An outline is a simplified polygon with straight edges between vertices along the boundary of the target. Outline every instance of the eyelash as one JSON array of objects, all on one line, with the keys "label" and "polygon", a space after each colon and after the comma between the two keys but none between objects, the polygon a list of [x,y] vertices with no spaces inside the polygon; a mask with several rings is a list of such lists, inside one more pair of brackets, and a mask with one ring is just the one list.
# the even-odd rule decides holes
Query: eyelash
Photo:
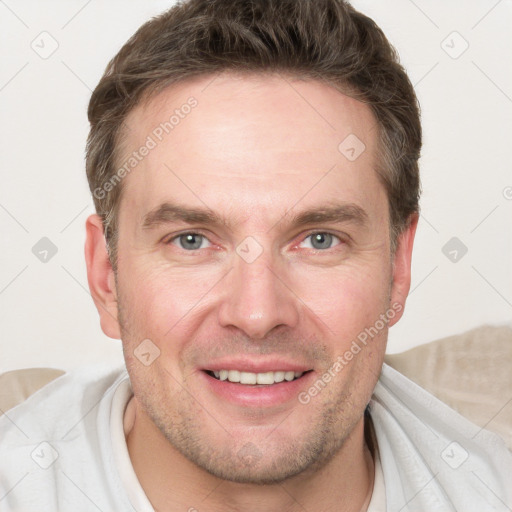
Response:
[{"label": "eyelash", "polygon": [[[318,234],[325,234],[330,235],[335,238],[339,240],[339,243],[336,245],[327,249],[310,249],[315,253],[326,253],[331,250],[336,250],[336,247],[343,245],[348,242],[340,236],[336,234],[329,231],[323,231],[315,230],[317,231],[312,231],[306,234],[302,240],[297,245],[298,245],[304,241],[308,238]],[[196,231],[186,231],[173,236],[163,243],[166,245],[171,245],[173,241],[178,240],[181,236],[190,235],[199,235],[207,239],[212,244],[207,235],[200,230]],[[176,247],[183,252],[192,254],[197,253],[200,249],[187,250],[177,246]]]}]

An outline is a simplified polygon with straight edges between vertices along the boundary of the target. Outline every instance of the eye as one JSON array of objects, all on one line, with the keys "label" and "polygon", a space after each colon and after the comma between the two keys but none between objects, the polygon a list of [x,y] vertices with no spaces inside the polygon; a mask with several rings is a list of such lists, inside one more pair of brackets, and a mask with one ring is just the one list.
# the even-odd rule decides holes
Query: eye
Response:
[{"label": "eye", "polygon": [[316,250],[324,250],[332,248],[332,244],[334,240],[338,240],[339,244],[341,242],[340,238],[330,233],[324,232],[315,232],[307,236],[304,240],[298,247],[305,247],[301,244],[307,243],[305,242],[311,239],[310,246],[306,248],[312,248]]},{"label": "eye", "polygon": [[185,250],[192,251],[200,249],[205,248],[204,243],[209,243],[208,239],[204,235],[197,233],[190,232],[186,233],[183,233],[172,238],[166,243],[176,245],[181,248]]}]

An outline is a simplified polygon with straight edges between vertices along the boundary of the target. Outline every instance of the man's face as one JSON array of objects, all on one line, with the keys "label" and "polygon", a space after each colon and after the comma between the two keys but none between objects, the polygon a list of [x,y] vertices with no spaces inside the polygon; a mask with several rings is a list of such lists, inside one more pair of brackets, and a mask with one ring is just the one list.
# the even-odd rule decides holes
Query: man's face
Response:
[{"label": "man's face", "polygon": [[[400,294],[393,285],[393,261],[390,251],[387,195],[375,172],[377,125],[369,107],[321,83],[257,76],[238,77],[229,74],[205,77],[170,87],[145,106],[136,108],[127,118],[128,133],[119,162],[146,143],[150,134],[157,143],[124,180],[119,225],[117,291],[120,326],[127,366],[140,413],[153,422],[180,453],[215,476],[241,482],[272,482],[324,465],[362,425],[362,416],[380,372],[389,324],[378,321]],[[230,370],[229,379],[236,380],[240,371],[244,380],[269,382],[283,379],[282,371],[302,374],[297,380],[255,385],[221,380],[226,374],[220,370]],[[177,108],[182,114],[178,123],[159,141],[153,130],[168,119]],[[190,215],[188,220],[161,205],[208,212],[220,221]],[[344,355],[365,329],[375,329],[349,361]],[[311,215],[298,224],[302,213],[312,210],[324,213],[330,208],[340,208],[332,218]],[[332,378],[308,392],[330,369]],[[181,108],[191,96],[198,102],[194,108]],[[342,368],[332,366],[340,355],[343,361]]]}]

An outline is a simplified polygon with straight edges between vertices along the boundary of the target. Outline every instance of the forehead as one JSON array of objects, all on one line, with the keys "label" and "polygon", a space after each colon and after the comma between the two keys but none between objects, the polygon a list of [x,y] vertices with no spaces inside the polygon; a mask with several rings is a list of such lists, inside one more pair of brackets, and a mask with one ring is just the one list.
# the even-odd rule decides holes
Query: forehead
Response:
[{"label": "forehead", "polygon": [[137,160],[122,183],[124,210],[128,210],[139,223],[145,213],[168,200],[231,211],[250,217],[255,211],[262,212],[294,205],[303,195],[302,206],[310,206],[328,194],[330,199],[374,203],[383,192],[374,169],[377,146],[377,122],[368,106],[323,83],[299,80],[276,75],[244,75],[224,74],[198,78],[171,86],[131,112],[125,121],[126,135],[120,147],[120,165],[130,158]]}]

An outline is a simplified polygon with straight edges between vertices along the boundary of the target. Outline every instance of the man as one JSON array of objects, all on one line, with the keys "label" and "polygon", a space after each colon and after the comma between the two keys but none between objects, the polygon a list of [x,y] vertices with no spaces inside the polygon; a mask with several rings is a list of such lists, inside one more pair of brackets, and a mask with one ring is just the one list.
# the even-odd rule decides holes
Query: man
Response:
[{"label": "man", "polygon": [[[383,363],[388,328],[401,318],[409,288],[412,247],[418,218],[420,123],[414,90],[384,35],[372,21],[340,0],[190,0],[144,24],[111,61],[88,106],[91,131],[87,147],[87,173],[97,212],[87,220],[86,259],[89,285],[105,334],[122,340],[127,370],[89,369],[57,379],[2,419],[1,510],[285,511],[471,511],[510,510],[512,499],[509,482],[512,459],[500,438],[473,425]],[[458,464],[447,464],[441,455],[445,450]]]}]

